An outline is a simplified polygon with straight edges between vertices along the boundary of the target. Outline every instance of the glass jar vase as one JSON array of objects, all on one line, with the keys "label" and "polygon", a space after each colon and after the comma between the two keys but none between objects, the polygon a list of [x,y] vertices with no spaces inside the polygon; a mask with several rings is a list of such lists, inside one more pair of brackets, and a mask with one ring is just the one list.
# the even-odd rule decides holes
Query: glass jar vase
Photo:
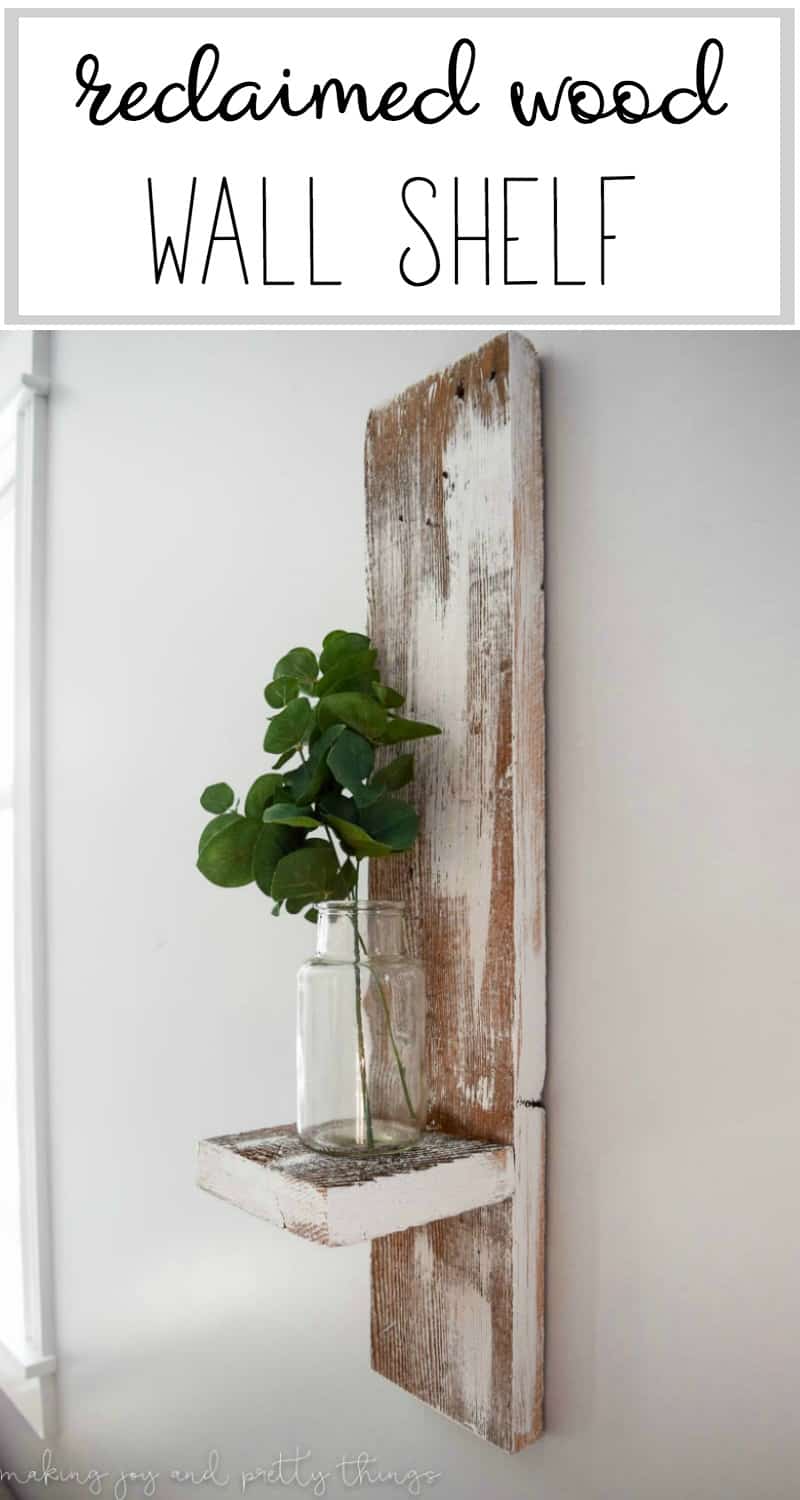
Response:
[{"label": "glass jar vase", "polygon": [[405,909],[401,903],[377,901],[330,902],[319,904],[316,955],[302,966],[298,974],[297,1093],[297,1129],[302,1140],[313,1149],[332,1154],[364,1156],[401,1150],[415,1144],[425,1126],[427,1107],[425,1079],[425,993],[423,964],[408,953],[405,937]]}]

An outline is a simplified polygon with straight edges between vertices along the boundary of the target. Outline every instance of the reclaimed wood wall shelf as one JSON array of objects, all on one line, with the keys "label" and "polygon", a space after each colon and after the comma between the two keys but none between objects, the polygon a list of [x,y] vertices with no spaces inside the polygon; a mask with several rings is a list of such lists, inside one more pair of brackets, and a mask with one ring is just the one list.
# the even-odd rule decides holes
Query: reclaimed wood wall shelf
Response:
[{"label": "reclaimed wood wall shelf", "polygon": [[327,1156],[306,1147],[292,1125],[201,1141],[198,1156],[198,1183],[203,1189],[280,1228],[327,1247],[356,1244],[503,1201],[513,1194],[515,1183],[512,1148],[456,1138],[437,1131],[427,1131],[417,1147],[369,1159]]},{"label": "reclaimed wood wall shelf", "polygon": [[420,837],[406,859],[371,861],[370,895],[407,902],[427,968],[429,1123],[450,1133],[514,1145],[516,1190],[504,1203],[372,1241],[372,1365],[376,1371],[508,1452],[524,1447],[543,1431],[543,1381],[545,974],[545,795],[543,474],[539,367],[530,341],[514,333],[496,337],[473,354],[406,391],[369,416],[366,447],[369,630],[387,681],[405,690],[410,713],[445,729],[418,757],[413,797],[422,817]]},{"label": "reclaimed wood wall shelf", "polygon": [[523,336],[506,334],[398,396],[369,415],[365,451],[369,626],[385,680],[404,691],[411,715],[445,728],[418,757],[413,800],[421,815],[420,838],[404,858],[370,861],[370,895],[406,902],[426,967],[429,1130],[418,1149],[371,1163],[328,1158],[303,1150],[291,1126],[200,1143],[200,1182],[204,1188],[290,1231],[327,1245],[371,1241],[372,1369],[487,1441],[515,1453],[543,1431],[545,1109],[545,796],[543,475],[539,370],[534,348]]}]

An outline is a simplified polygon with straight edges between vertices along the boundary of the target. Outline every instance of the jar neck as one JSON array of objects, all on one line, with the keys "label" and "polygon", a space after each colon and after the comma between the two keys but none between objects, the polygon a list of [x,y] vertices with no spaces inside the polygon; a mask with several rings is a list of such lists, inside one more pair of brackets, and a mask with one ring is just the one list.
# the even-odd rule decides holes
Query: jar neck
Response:
[{"label": "jar neck", "polygon": [[406,950],[405,933],[405,909],[401,903],[365,901],[352,903],[338,902],[320,902],[317,929],[317,956],[355,962],[357,952],[360,961],[378,955],[385,957],[404,954]]}]

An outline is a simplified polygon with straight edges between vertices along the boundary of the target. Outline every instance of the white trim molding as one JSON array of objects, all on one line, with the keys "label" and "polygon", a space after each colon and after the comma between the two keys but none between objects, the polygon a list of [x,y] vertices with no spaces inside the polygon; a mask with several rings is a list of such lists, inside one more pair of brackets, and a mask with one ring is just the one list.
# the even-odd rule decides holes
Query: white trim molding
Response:
[{"label": "white trim molding", "polygon": [[42,1438],[53,1430],[55,1411],[55,1340],[52,1281],[49,1170],[49,1096],[45,954],[43,745],[44,534],[50,334],[35,332],[32,336],[30,369],[21,374],[16,401],[16,647],[14,811],[15,815],[15,971],[18,1110],[23,1281],[22,1340],[13,1346],[0,1341],[0,1389],[10,1398]]}]

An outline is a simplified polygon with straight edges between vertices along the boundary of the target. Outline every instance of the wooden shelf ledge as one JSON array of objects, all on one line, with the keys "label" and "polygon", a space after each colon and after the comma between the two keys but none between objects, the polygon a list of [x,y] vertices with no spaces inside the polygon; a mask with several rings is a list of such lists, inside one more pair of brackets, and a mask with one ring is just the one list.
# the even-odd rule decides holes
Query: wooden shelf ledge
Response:
[{"label": "wooden shelf ledge", "polygon": [[200,1141],[198,1151],[198,1183],[204,1190],[280,1228],[322,1245],[337,1246],[364,1242],[510,1199],[515,1187],[513,1148],[484,1142],[459,1139],[437,1131],[427,1131],[418,1146],[370,1159],[327,1156],[309,1149],[299,1140],[295,1127],[287,1125]]}]

